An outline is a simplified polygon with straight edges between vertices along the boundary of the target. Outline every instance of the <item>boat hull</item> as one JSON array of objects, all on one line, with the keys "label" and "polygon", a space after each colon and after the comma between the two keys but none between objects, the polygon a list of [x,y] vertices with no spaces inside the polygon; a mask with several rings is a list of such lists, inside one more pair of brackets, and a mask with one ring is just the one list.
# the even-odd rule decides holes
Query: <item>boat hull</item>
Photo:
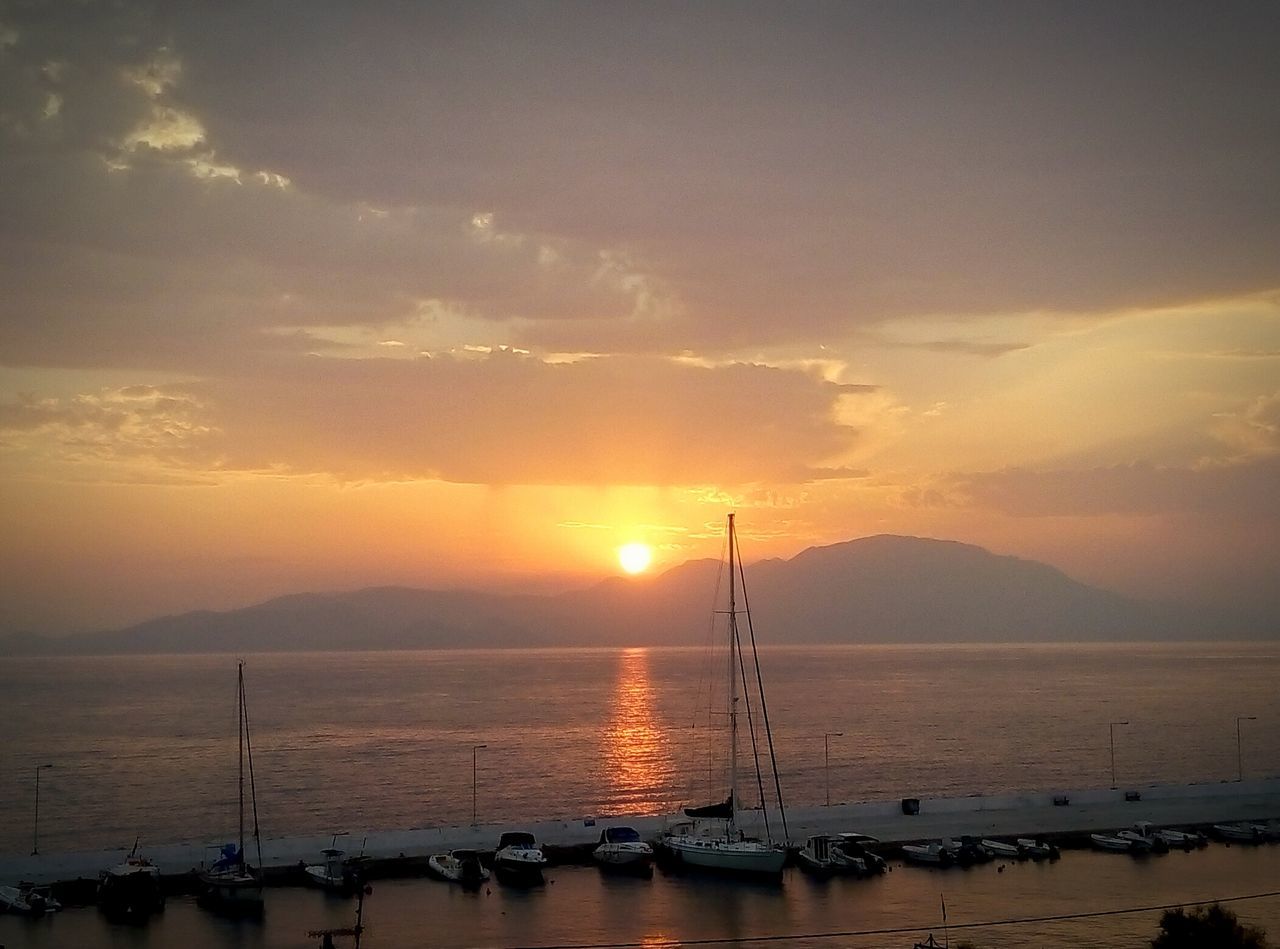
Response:
[{"label": "boat hull", "polygon": [[646,843],[611,843],[598,846],[593,852],[593,859],[602,869],[621,872],[644,873],[651,872],[654,855],[652,847]]},{"label": "boat hull", "polygon": [[696,838],[669,838],[664,841],[664,846],[675,861],[682,865],[711,871],[766,876],[776,876],[781,874],[786,858],[786,852],[783,848],[753,841],[737,841],[700,837]]},{"label": "boat hull", "polygon": [[229,874],[207,873],[199,876],[201,891],[197,899],[198,904],[207,909],[229,915],[253,916],[262,914],[264,907],[263,889],[261,881],[254,874]]},{"label": "boat hull", "polygon": [[104,871],[100,881],[97,896],[98,907],[108,918],[120,920],[141,920],[164,909],[165,898],[158,870],[151,868],[138,868],[126,872]]}]

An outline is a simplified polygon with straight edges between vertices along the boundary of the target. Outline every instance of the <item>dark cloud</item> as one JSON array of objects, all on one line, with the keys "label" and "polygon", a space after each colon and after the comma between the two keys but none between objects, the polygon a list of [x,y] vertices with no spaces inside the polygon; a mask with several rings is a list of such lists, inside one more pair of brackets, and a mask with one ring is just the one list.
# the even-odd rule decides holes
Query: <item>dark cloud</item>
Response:
[{"label": "dark cloud", "polygon": [[[231,352],[253,348],[254,328],[335,324],[374,326],[408,317],[425,298],[485,320],[520,318],[519,341],[567,350],[708,351],[830,338],[884,317],[918,314],[1116,307],[1247,291],[1280,283],[1280,114],[1280,73],[1271,43],[1280,18],[1275,5],[977,5],[816,5],[787,12],[771,5],[314,4],[261,6],[144,4],[30,6],[7,16],[16,39],[0,56],[0,213],[6,295],[0,348],[11,365],[111,363],[170,365],[185,352],[197,366],[199,333]],[[70,328],[89,322],[100,328],[79,349]],[[1016,343],[967,344],[972,352],[991,356]]]}]

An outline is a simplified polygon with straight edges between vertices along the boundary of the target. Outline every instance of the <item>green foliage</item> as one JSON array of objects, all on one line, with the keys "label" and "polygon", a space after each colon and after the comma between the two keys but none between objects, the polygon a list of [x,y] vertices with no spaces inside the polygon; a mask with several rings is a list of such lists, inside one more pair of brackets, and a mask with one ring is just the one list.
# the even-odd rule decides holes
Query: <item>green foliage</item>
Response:
[{"label": "green foliage", "polygon": [[1261,929],[1243,926],[1232,912],[1216,904],[1199,908],[1189,913],[1181,908],[1164,911],[1159,924],[1160,933],[1151,943],[1152,949],[1267,949],[1265,934]]}]

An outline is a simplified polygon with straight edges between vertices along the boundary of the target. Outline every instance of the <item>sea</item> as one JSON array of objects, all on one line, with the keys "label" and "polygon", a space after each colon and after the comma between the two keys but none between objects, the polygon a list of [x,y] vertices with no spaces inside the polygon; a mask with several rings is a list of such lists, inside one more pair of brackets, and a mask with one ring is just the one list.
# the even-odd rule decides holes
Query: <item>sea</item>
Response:
[{"label": "sea", "polygon": [[[6,658],[0,666],[0,853],[47,852],[233,840],[238,789],[236,663],[243,660],[259,821],[264,836],[364,832],[458,825],[666,813],[724,795],[716,755],[727,716],[707,704],[722,669],[698,649],[662,648]],[[1274,643],[765,647],[759,661],[784,799],[792,805],[1032,790],[1222,781],[1280,775],[1280,644]],[[945,898],[952,922],[1048,915],[1280,890],[1280,848],[1215,848],[1143,862],[1072,852],[1057,864],[947,873],[900,868],[878,881],[834,881],[818,886],[789,874],[781,888],[657,876],[650,881],[604,879],[584,867],[557,869],[540,891],[465,894],[429,880],[382,882],[369,902],[368,947],[560,945],[852,932],[932,922],[941,941],[940,903]],[[271,891],[266,922],[229,929],[179,901],[147,928],[120,933],[81,909],[37,925],[12,919],[0,924],[0,946],[310,946],[304,931],[350,915],[350,907],[304,891]],[[1078,921],[1071,930],[1008,927],[950,935],[980,945],[1143,945],[1159,913]],[[880,937],[822,936],[782,944],[911,946],[906,933]],[[1274,898],[1232,905],[1280,934],[1280,911]]]}]

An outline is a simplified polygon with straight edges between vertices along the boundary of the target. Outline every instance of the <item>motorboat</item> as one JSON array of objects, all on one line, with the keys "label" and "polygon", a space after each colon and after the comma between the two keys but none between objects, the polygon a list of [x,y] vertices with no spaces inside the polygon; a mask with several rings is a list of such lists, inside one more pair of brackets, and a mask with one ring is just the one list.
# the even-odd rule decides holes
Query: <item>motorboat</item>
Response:
[{"label": "motorboat", "polygon": [[1208,838],[1203,834],[1193,831],[1180,831],[1172,829],[1158,829],[1153,832],[1153,836],[1162,840],[1171,848],[1176,847],[1187,850],[1205,847],[1208,843]]},{"label": "motorboat", "polygon": [[836,871],[836,867],[833,854],[835,838],[829,835],[815,835],[807,838],[805,845],[796,855],[798,865],[805,871],[813,875],[821,877],[833,875]]},{"label": "motorboat", "polygon": [[470,849],[453,849],[444,854],[435,854],[428,858],[429,868],[443,879],[467,886],[478,886],[490,879],[490,871],[482,865],[477,851]]},{"label": "motorboat", "polygon": [[1016,838],[1016,844],[1027,856],[1036,861],[1045,859],[1054,860],[1058,859],[1060,855],[1059,849],[1054,844],[1033,838]]},{"label": "motorboat", "polygon": [[22,881],[16,886],[0,886],[0,912],[31,917],[37,917],[59,911],[62,907],[60,902],[53,898],[47,886],[38,886],[30,882]]},{"label": "motorboat", "polygon": [[839,833],[834,839],[831,849],[831,858],[837,872],[866,876],[884,872],[887,868],[887,861],[869,848],[879,843],[878,839],[867,835],[854,833]]},{"label": "motorboat", "polygon": [[1115,836],[1135,842],[1148,844],[1151,852],[1156,853],[1167,853],[1169,849],[1169,843],[1155,832],[1150,822],[1146,821],[1140,821],[1135,823],[1132,829],[1119,831]]},{"label": "motorboat", "polygon": [[134,851],[121,863],[100,872],[97,894],[99,908],[110,918],[124,920],[141,920],[164,909],[165,897],[159,868],[146,858],[136,855],[136,843]]},{"label": "motorboat", "polygon": [[615,826],[602,829],[598,845],[593,852],[593,858],[602,868],[637,871],[641,872],[651,870],[654,854],[653,847],[641,838],[640,834],[635,828],[628,826]]},{"label": "motorboat", "polygon": [[[781,793],[771,737],[757,736],[754,728],[762,718],[767,730],[768,720],[753,629],[745,589],[745,577],[738,548],[734,513],[727,518],[728,584],[726,609],[714,609],[712,621],[723,621],[728,653],[727,674],[727,724],[728,796],[723,802],[683,809],[686,818],[669,827],[660,840],[663,848],[677,864],[705,870],[779,877],[787,857],[785,845],[772,841],[768,813],[762,800],[761,804],[765,825],[765,840],[746,836],[737,825],[739,730],[744,708],[753,748],[759,743],[768,749],[785,837],[786,817],[781,808]],[[746,689],[747,650],[740,646],[739,615],[746,616],[744,631],[750,634],[750,660],[756,671],[757,690]],[[758,785],[763,786],[764,777],[759,768],[759,757],[753,756],[757,766]],[[744,609],[739,610],[736,599],[741,586]]]},{"label": "motorboat", "polygon": [[359,888],[359,881],[355,879],[355,875],[345,859],[345,851],[332,847],[321,850],[323,859],[322,863],[304,866],[304,876],[307,883],[322,889],[331,894],[347,896],[352,895]]},{"label": "motorboat", "polygon": [[222,847],[220,857],[208,868],[198,873],[200,891],[196,901],[206,908],[230,915],[261,915],[264,905],[262,881],[259,872],[246,862],[244,847],[246,809],[245,792],[245,764],[248,764],[249,788],[253,819],[253,837],[257,843],[259,868],[262,863],[261,840],[257,819],[256,788],[253,779],[253,767],[243,668],[241,661],[238,666],[239,796],[238,800],[239,830],[238,843],[228,843]]},{"label": "motorboat", "polygon": [[938,841],[934,841],[925,844],[913,845],[904,845],[900,848],[906,861],[912,863],[945,867],[950,866],[955,862],[955,856],[951,850]]},{"label": "motorboat", "polygon": [[1238,823],[1234,824],[1216,824],[1212,826],[1212,831],[1222,840],[1232,842],[1259,843],[1265,839],[1261,831],[1256,825],[1245,823]]},{"label": "motorboat", "polygon": [[1028,854],[1018,845],[992,839],[984,838],[978,844],[992,858],[1017,860],[1025,858]]},{"label": "motorboat", "polygon": [[981,845],[981,841],[974,837],[965,835],[957,842],[949,838],[944,838],[942,843],[945,848],[951,851],[956,864],[965,867],[990,861],[993,857]]},{"label": "motorboat", "polygon": [[1134,835],[1126,837],[1119,834],[1132,833],[1123,831],[1118,834],[1090,834],[1090,840],[1093,847],[1097,849],[1112,852],[1123,852],[1135,855],[1149,853],[1152,849],[1152,843]]},{"label": "motorboat", "polygon": [[494,859],[494,867],[500,877],[513,882],[541,882],[543,869],[547,864],[547,859],[533,834],[526,832],[505,832],[501,835]]}]

